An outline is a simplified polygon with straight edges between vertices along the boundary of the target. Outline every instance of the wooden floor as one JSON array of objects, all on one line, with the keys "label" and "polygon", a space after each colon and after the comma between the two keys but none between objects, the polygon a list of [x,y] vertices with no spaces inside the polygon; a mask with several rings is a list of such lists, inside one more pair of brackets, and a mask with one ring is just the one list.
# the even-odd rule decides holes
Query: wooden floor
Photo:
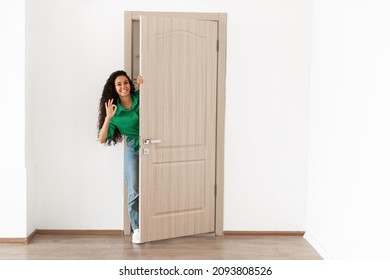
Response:
[{"label": "wooden floor", "polygon": [[0,259],[5,260],[68,260],[122,260],[127,259],[150,260],[262,260],[320,260],[320,256],[303,237],[297,236],[232,236],[216,237],[212,235],[202,235],[151,242],[140,245],[132,244],[129,236],[64,235],[55,235],[37,234],[29,245],[17,244],[0,244]]}]

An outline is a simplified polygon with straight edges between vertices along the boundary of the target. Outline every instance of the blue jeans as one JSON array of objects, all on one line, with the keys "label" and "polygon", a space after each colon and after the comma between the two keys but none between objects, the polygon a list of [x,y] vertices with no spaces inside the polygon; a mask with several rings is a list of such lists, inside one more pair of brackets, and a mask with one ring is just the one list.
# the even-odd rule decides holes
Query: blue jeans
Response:
[{"label": "blue jeans", "polygon": [[128,208],[131,226],[133,231],[139,228],[139,151],[135,152],[133,147],[134,139],[132,139],[126,143],[127,146],[125,150],[125,178],[127,187],[128,197]]}]

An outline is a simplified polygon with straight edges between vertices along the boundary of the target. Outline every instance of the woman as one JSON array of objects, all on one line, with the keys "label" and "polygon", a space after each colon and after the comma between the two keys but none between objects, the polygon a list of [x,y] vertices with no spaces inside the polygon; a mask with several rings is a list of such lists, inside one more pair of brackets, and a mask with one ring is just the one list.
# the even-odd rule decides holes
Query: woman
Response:
[{"label": "woman", "polygon": [[[108,145],[115,144],[122,141],[124,135],[126,138],[125,169],[125,176],[128,193],[128,208],[132,230],[133,230],[132,243],[140,243],[139,226],[139,190],[138,185],[139,141],[139,89],[135,89],[134,84],[125,72],[120,70],[112,73],[107,80],[103,90],[99,105],[98,136],[99,141]],[[137,81],[138,86],[143,83],[142,77],[138,76]]]}]

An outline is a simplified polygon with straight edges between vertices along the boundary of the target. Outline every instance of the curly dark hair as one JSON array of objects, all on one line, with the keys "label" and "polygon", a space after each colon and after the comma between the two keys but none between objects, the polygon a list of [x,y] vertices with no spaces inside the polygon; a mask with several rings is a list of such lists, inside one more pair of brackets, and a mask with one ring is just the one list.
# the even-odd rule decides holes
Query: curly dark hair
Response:
[{"label": "curly dark hair", "polygon": [[[134,84],[126,72],[122,70],[119,70],[112,73],[107,80],[104,86],[101,98],[100,99],[99,106],[98,125],[98,129],[101,129],[105,120],[106,116],[105,102],[108,102],[109,99],[113,99],[115,105],[117,105],[117,101],[119,97],[118,93],[116,92],[115,85],[115,81],[118,76],[125,76],[128,78],[130,85],[130,95],[134,96],[135,89]],[[112,140],[108,141],[106,139],[106,143],[109,147],[112,143],[114,145],[123,140],[123,137],[116,127]]]}]

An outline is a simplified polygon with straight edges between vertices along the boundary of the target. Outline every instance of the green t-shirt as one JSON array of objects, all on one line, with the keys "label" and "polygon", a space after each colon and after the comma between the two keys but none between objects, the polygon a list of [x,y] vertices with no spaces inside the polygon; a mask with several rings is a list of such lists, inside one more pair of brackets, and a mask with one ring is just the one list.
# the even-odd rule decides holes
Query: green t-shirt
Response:
[{"label": "green t-shirt", "polygon": [[127,141],[128,143],[131,139],[135,139],[134,144],[134,151],[138,151],[139,147],[139,89],[137,89],[132,97],[132,109],[130,110],[123,107],[120,103],[120,99],[118,97],[117,104],[117,109],[115,115],[111,119],[110,123],[109,123],[107,139],[108,141],[112,139],[115,129],[118,128],[119,132],[123,135],[127,136]]}]

